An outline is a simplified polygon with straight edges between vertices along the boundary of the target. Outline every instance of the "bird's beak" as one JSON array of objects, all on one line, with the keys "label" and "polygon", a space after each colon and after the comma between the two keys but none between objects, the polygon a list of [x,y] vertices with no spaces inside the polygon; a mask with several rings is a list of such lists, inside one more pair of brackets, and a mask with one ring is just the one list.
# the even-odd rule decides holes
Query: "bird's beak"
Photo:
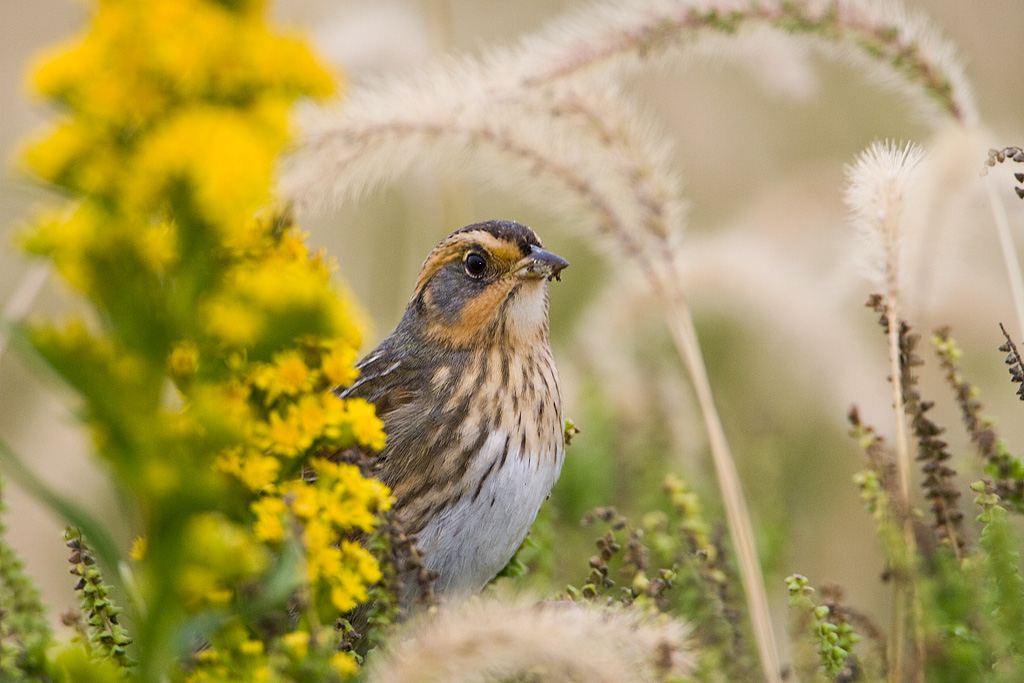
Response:
[{"label": "bird's beak", "polygon": [[513,273],[520,277],[528,279],[560,279],[560,272],[570,264],[562,258],[535,245],[531,245],[531,254],[517,263]]}]

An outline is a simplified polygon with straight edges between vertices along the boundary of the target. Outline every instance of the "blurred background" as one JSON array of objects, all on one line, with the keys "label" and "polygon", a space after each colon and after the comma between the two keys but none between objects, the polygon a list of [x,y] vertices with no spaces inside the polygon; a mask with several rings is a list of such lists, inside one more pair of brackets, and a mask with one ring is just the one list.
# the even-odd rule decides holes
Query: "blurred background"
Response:
[{"label": "blurred background", "polygon": [[[892,432],[885,338],[863,302],[874,288],[859,265],[859,247],[842,205],[843,167],[875,139],[929,141],[930,129],[901,96],[864,76],[858,68],[776,42],[705,58],[661,62],[627,87],[664,133],[692,206],[685,237],[691,295],[718,402],[755,518],[771,596],[782,613],[786,592],[780,578],[794,572],[845,586],[848,602],[876,615],[887,600],[872,524],[850,479],[864,459],[846,432],[845,413],[854,402],[883,435]],[[652,506],[666,472],[680,473],[701,495],[711,521],[722,520],[702,426],[682,366],[638,276],[589,232],[528,197],[493,192],[470,178],[426,173],[373,192],[360,201],[301,219],[311,238],[339,262],[338,276],[365,308],[371,324],[363,346],[368,351],[397,324],[424,256],[441,238],[462,225],[491,218],[511,218],[535,227],[547,247],[573,264],[551,291],[553,344],[566,391],[566,412],[581,428],[551,502],[542,514],[542,544],[558,536],[557,550],[544,572],[554,584],[584,580],[592,530],[578,530],[577,520],[594,505],[612,505],[635,516]],[[270,10],[281,24],[300,29],[354,89],[446,54],[476,55],[514,42],[580,2],[542,0],[511,3],[488,0],[277,0]],[[916,292],[910,320],[922,333],[947,324],[966,351],[964,365],[1013,450],[1024,448],[1024,421],[998,352],[1000,320],[1020,339],[990,211],[975,187],[936,227],[937,241],[924,257],[928,282]],[[14,242],[21,225],[49,195],[17,169],[18,143],[44,126],[52,113],[27,92],[26,73],[39,50],[77,35],[89,10],[86,3],[63,0],[4,0],[0,15],[0,205],[0,301],[8,301],[31,268]],[[74,397],[42,375],[28,354],[13,348],[0,359],[0,435],[49,483],[116,523],[125,518],[89,455],[89,436],[79,427]],[[1024,4],[1017,0],[908,0],[958,46],[993,146],[1024,145],[1024,90],[1018,86],[1024,61]],[[62,524],[10,481],[3,493],[9,537],[41,582],[55,622],[74,601],[61,535]],[[946,425],[964,485],[980,477],[980,466],[959,428],[955,403],[932,362],[923,372],[923,394],[937,401],[937,421]],[[1024,203],[1013,198],[1011,167],[992,171],[1018,243],[1024,241]],[[78,305],[62,285],[49,281],[33,306],[33,316],[58,316]],[[985,150],[967,162],[981,169]],[[926,342],[921,356],[935,359]]]}]

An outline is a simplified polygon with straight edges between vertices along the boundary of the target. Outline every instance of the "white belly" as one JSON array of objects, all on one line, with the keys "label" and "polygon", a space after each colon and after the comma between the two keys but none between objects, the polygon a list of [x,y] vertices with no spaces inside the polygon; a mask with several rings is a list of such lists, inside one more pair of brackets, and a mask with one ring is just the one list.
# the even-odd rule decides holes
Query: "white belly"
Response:
[{"label": "white belly", "polygon": [[469,474],[476,482],[493,466],[477,493],[475,486],[452,506],[432,519],[418,535],[418,545],[424,553],[427,567],[440,573],[434,588],[441,593],[471,593],[479,590],[505,566],[524,539],[540,508],[558,477],[565,452],[560,443],[556,453],[534,453],[525,455],[519,452],[519,438],[513,438],[503,466],[498,466],[505,449],[506,437],[505,431],[496,431],[486,441]]}]

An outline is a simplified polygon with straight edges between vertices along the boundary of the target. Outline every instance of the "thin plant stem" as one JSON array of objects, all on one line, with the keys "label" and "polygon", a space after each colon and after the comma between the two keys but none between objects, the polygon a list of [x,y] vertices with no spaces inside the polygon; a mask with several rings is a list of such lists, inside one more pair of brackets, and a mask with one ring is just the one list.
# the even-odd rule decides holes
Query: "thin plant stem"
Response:
[{"label": "thin plant stem", "polygon": [[983,182],[992,213],[1008,277],[1020,332],[1024,332],[1024,279],[1011,232],[1005,207],[1000,199],[991,179],[984,177]]},{"label": "thin plant stem", "polygon": [[[916,650],[920,655],[923,645],[923,636],[920,625],[920,612],[915,593],[910,586],[910,567],[916,554],[916,547],[910,514],[910,459],[908,433],[906,423],[900,360],[900,320],[897,304],[898,285],[895,270],[891,270],[888,285],[889,293],[886,304],[891,380],[893,396],[897,469],[899,484],[900,500],[898,507],[904,543],[903,557],[899,559],[901,566],[895,568],[893,591],[893,600],[889,639],[889,659],[888,680],[892,683],[898,683],[902,678],[905,655],[906,604],[908,600],[913,600],[914,628]],[[923,670],[916,666],[918,679],[923,675]]]},{"label": "thin plant stem", "polygon": [[895,418],[897,461],[897,467],[900,493],[904,506],[909,504],[910,458],[901,379],[899,332],[900,319],[896,307],[895,299],[892,295],[894,285],[890,283],[890,293],[886,307],[889,346],[891,382],[893,393],[893,403]]},{"label": "thin plant stem", "polygon": [[691,312],[682,291],[670,284],[659,292],[665,300],[667,323],[676,346],[688,370],[707,430],[711,453],[744,588],[747,606],[765,679],[769,683],[782,683],[781,670],[764,580],[757,553],[752,524],[739,477],[715,402]]},{"label": "thin plant stem", "polygon": [[[900,495],[899,512],[906,550],[910,549],[913,537],[907,508],[909,504],[909,453],[901,381],[899,338],[899,317],[896,309],[895,298],[892,294],[895,284],[890,277],[890,293],[886,307],[890,363],[890,373],[893,398],[897,470]],[[905,638],[906,602],[907,598],[904,567],[898,567],[893,581],[893,599],[889,639],[888,683],[899,683],[903,669]]]}]

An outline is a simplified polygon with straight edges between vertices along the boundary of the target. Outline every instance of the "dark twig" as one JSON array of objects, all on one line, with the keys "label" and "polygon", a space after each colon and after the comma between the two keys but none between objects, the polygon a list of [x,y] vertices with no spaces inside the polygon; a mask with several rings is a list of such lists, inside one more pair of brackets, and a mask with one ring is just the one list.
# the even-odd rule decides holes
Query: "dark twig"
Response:
[{"label": "dark twig", "polygon": [[[985,163],[987,167],[993,167],[998,163],[1003,163],[1006,159],[1019,163],[1024,163],[1024,151],[1021,147],[1012,146],[1001,149],[990,149],[988,153],[988,157]],[[1024,173],[1018,172],[1013,175],[1017,182],[1022,184],[1014,188],[1015,192],[1020,199],[1024,199]]]},{"label": "dark twig", "polygon": [[1012,383],[1023,384],[1015,391],[1020,400],[1024,401],[1024,362],[1015,344],[1002,323],[1000,323],[1000,328],[1006,340],[1004,344],[999,347],[999,350],[1008,354],[1004,362],[1009,366],[1009,371]]},{"label": "dark twig", "polygon": [[[918,389],[918,378],[914,370],[925,362],[915,351],[921,335],[911,332],[910,325],[901,320],[899,324],[900,385],[906,414],[911,418],[911,425],[918,443],[916,460],[921,463],[921,470],[924,475],[921,485],[934,517],[933,526],[940,542],[950,547],[960,560],[965,543],[962,531],[963,514],[957,503],[960,493],[957,489],[955,480],[956,472],[949,464],[951,456],[945,441],[940,438],[946,429],[934,423],[927,415],[935,403],[923,400]],[[883,314],[883,327],[888,325],[883,302],[877,301],[874,309]]]}]

